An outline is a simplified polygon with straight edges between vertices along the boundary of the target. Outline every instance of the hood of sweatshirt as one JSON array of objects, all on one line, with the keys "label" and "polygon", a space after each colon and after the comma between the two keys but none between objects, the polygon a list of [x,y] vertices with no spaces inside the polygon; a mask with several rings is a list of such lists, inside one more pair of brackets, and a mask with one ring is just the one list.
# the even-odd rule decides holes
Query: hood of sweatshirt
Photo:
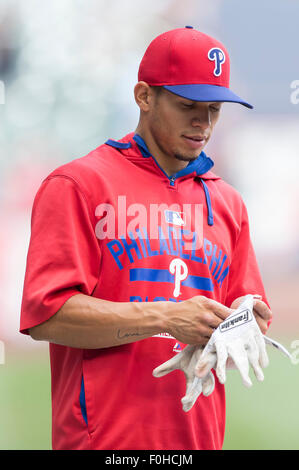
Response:
[{"label": "hood of sweatshirt", "polygon": [[139,134],[130,133],[118,141],[110,139],[105,142],[105,144],[120,150],[124,156],[135,164],[143,167],[150,171],[157,173],[169,180],[170,185],[174,185],[177,179],[193,178],[197,180],[204,190],[207,207],[208,219],[208,225],[213,225],[213,212],[209,190],[207,180],[217,180],[221,178],[209,170],[214,166],[214,162],[202,151],[196,159],[188,164],[185,168],[170,176],[167,174],[159,164],[154,156],[149,151],[144,139]]}]

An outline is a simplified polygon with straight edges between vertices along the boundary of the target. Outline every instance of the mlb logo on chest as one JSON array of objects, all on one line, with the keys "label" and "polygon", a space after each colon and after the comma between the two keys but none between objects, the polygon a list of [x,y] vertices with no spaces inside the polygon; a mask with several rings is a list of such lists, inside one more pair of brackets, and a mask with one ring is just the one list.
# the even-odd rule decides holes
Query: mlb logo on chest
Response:
[{"label": "mlb logo on chest", "polygon": [[172,224],[178,226],[183,226],[186,224],[185,220],[185,216],[183,212],[174,211],[170,210],[165,210],[164,215],[165,213],[165,222],[169,224]]}]

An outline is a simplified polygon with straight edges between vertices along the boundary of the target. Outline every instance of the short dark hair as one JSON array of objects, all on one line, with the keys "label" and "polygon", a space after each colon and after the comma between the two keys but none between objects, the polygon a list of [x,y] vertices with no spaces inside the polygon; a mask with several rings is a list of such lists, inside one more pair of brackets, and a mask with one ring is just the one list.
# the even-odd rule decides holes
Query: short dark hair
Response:
[{"label": "short dark hair", "polygon": [[161,93],[164,88],[161,86],[151,86],[151,87],[154,91],[156,95],[157,98]]}]

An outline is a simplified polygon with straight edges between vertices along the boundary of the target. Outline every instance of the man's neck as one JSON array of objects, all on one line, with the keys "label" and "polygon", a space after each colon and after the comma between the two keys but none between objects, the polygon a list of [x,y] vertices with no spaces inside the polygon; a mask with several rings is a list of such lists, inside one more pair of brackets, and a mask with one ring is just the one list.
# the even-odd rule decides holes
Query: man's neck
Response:
[{"label": "man's neck", "polygon": [[164,171],[168,176],[171,176],[179,171],[183,169],[188,165],[189,161],[183,161],[176,159],[173,155],[173,157],[164,153],[156,143],[150,134],[149,134],[140,127],[138,126],[134,132],[139,135],[145,142],[149,152],[155,158],[159,165]]}]

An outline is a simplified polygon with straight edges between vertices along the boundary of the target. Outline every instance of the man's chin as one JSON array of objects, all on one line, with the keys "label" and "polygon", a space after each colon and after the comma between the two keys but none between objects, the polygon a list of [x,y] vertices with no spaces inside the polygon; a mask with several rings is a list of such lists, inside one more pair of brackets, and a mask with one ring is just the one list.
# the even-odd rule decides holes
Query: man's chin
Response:
[{"label": "man's chin", "polygon": [[198,154],[196,155],[188,155],[179,153],[175,153],[174,156],[176,159],[182,161],[187,162],[191,162],[197,159],[198,158]]}]

